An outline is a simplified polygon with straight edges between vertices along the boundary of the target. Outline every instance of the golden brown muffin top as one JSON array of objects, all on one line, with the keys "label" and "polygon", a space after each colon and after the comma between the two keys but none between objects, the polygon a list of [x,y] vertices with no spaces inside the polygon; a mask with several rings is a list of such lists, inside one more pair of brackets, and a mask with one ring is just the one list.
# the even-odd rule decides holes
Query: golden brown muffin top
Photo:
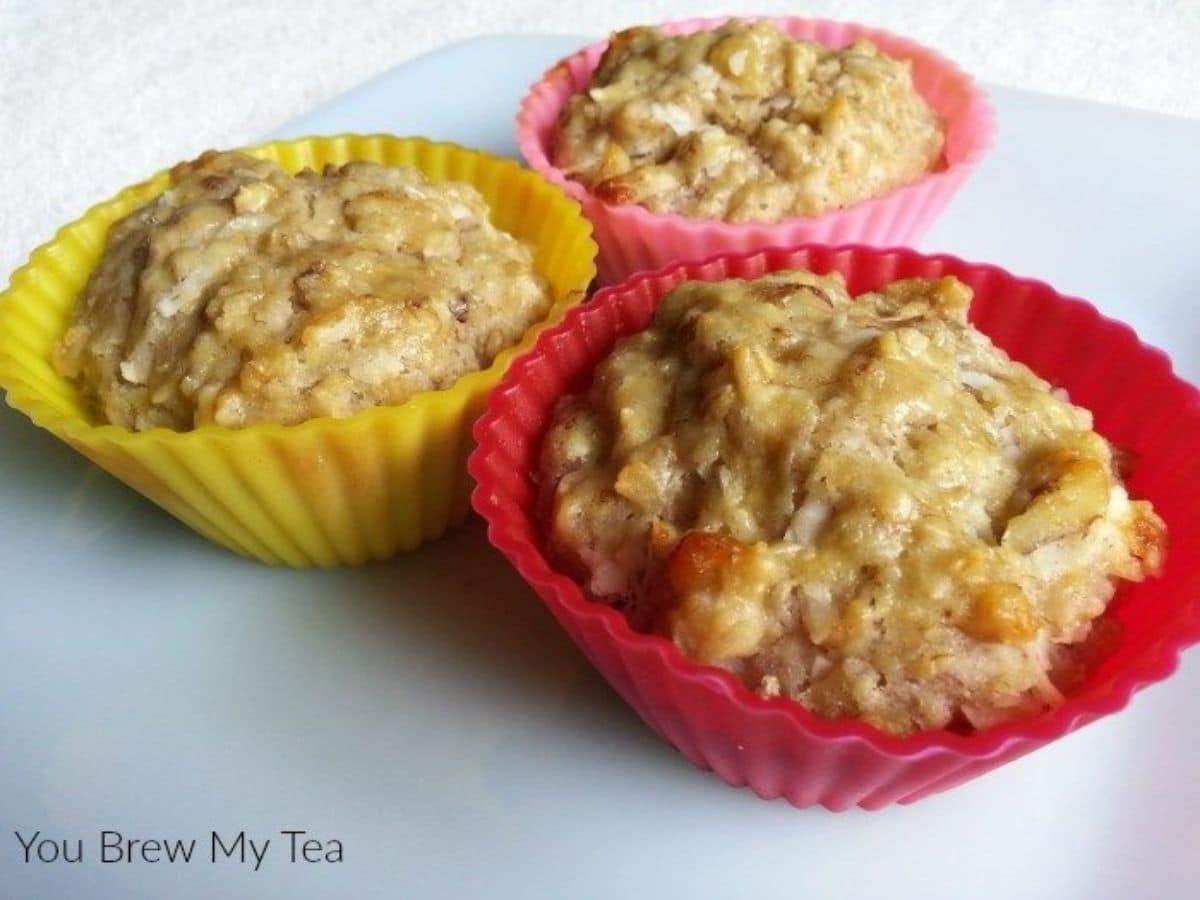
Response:
[{"label": "golden brown muffin top", "polygon": [[859,718],[900,734],[967,723],[979,727],[1055,704],[1119,578],[1138,580],[1160,566],[1164,528],[1148,503],[1128,498],[1107,442],[1092,430],[1091,415],[997,348],[965,320],[971,291],[956,279],[898,281],[852,300],[839,277],[787,271],[753,281],[685,282],[663,299],[649,328],[622,341],[597,369],[590,391],[561,403],[542,450],[542,500],[551,554],[596,597],[628,609],[635,623],[671,638],[691,659],[728,668],[759,693],[790,696],[822,716]]},{"label": "golden brown muffin top", "polygon": [[238,427],[260,422],[290,424],[321,416],[347,416],[368,407],[399,404],[419,392],[448,387],[464,373],[482,368],[548,311],[551,301],[547,286],[534,270],[531,249],[490,223],[485,199],[469,184],[429,181],[418,170],[358,162],[290,175],[277,164],[238,153],[209,153],[173,169],[168,190],[112,227],[104,255],[85,288],[55,359],[60,373],[75,380],[100,419],[134,430],[160,426],[181,430],[208,424]]},{"label": "golden brown muffin top", "polygon": [[561,114],[553,162],[601,198],[616,203],[637,203],[655,212],[731,221],[778,221],[787,217],[815,215],[885,193],[928,172],[939,159],[943,140],[939,121],[913,86],[910,62],[889,57],[866,40],[838,49],[790,37],[770,22],[734,21],[713,30],[672,37],[655,28],[634,28],[613,35],[587,90],[571,98]]}]

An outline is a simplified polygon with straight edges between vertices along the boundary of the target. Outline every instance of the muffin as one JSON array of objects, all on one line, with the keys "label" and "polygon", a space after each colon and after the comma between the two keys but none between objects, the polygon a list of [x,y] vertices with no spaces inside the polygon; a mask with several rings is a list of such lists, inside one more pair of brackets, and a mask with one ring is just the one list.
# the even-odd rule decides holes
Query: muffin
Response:
[{"label": "muffin", "polygon": [[[472,503],[488,525],[488,539],[515,568],[586,657],[651,730],[697,767],[765,799],[780,798],[797,807],[879,809],[896,803],[907,804],[959,786],[1124,709],[1138,692],[1171,676],[1184,649],[1200,641],[1200,553],[1194,485],[1200,458],[1200,391],[1174,373],[1166,354],[1140,341],[1129,327],[1105,317],[1086,301],[1062,295],[1043,281],[1014,275],[996,266],[902,248],[809,245],[721,255],[635,276],[572,310],[509,368],[474,429],[477,446],[467,468],[478,483]],[[972,290],[969,321],[1001,349],[1093,414],[1095,430],[1121,452],[1114,455],[1128,494],[1150,503],[1171,537],[1159,576],[1121,584],[1079,651],[1081,681],[1071,685],[1062,702],[1038,715],[1013,717],[982,728],[950,727],[895,735],[856,718],[823,718],[783,695],[752,690],[727,669],[690,661],[667,636],[633,628],[626,611],[593,599],[583,579],[553,552],[546,522],[553,495],[542,475],[546,435],[561,399],[587,390],[597,369],[622,341],[652,326],[654,313],[667,293],[688,281],[758,280],[765,274],[795,270],[842,274],[850,294],[878,291],[894,280],[956,278]]]},{"label": "muffin", "polygon": [[595,274],[595,242],[578,206],[557,188],[510,160],[445,143],[386,135],[338,135],[271,142],[236,153],[207,155],[126,189],[61,229],[52,241],[35,251],[0,297],[0,383],[11,405],[213,542],[263,562],[296,566],[354,564],[417,548],[467,517],[471,482],[465,470],[473,423],[513,355],[584,295]]},{"label": "muffin", "polygon": [[1093,430],[1091,415],[999,349],[966,321],[972,291],[954,277],[901,279],[852,300],[840,276],[790,270],[754,280],[684,283],[665,296],[648,328],[621,341],[596,369],[590,389],[560,402],[542,446],[539,476],[541,517],[551,560],[578,579],[592,599],[621,609],[636,628],[666,636],[691,660],[727,669],[761,696],[786,696],[826,719],[859,719],[896,736],[937,729],[973,731],[1056,707],[1103,648],[1105,611],[1118,580],[1139,581],[1162,566],[1165,527],[1148,502],[1131,499],[1121,480],[1119,455]]},{"label": "muffin", "polygon": [[162,427],[181,430],[207,425],[238,427],[265,422],[294,424],[322,416],[345,417],[371,407],[401,404],[419,392],[448,388],[466,372],[482,369],[548,312],[552,299],[547,283],[534,269],[532,249],[490,223],[484,197],[472,185],[451,181],[432,183],[418,169],[358,162],[289,174],[277,163],[235,152],[210,152],[172,169],[169,189],[112,226],[105,251],[81,295],[70,326],[54,355],[59,374],[75,380],[90,409],[103,421],[134,430]]},{"label": "muffin", "polygon": [[527,163],[576,198],[594,227],[600,251],[598,266],[601,283],[615,283],[635,273],[712,255],[810,243],[912,244],[924,233],[989,149],[995,128],[987,98],[961,69],[932,50],[897,35],[855,24],[789,17],[758,19],[694,19],[626,30],[563,59],[529,89],[517,116],[517,142]]},{"label": "muffin", "polygon": [[613,34],[586,91],[573,95],[563,109],[554,143],[554,164],[601,199],[614,203],[636,203],[654,212],[729,221],[775,221],[794,216],[813,216],[879,195],[921,177],[939,162],[944,136],[937,116],[914,87],[910,62],[891,57],[863,38],[841,49],[790,36],[770,21],[730,21],[718,28],[679,35],[645,26]]}]

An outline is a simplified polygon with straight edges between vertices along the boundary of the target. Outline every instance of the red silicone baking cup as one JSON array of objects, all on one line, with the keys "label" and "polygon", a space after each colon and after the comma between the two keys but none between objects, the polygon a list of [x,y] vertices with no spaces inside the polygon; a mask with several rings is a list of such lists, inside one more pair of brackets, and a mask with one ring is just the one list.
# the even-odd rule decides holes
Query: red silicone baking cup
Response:
[{"label": "red silicone baking cup", "polygon": [[[815,217],[796,217],[777,223],[735,223],[656,213],[635,204],[611,204],[596,198],[551,163],[551,150],[556,123],[568,98],[586,88],[609,42],[594,43],[555,65],[528,91],[517,116],[517,141],[526,163],[577,199],[593,224],[600,251],[598,266],[601,283],[612,284],[637,271],[651,270],[681,259],[697,260],[719,252],[747,252],[774,246],[796,246],[803,243],[870,243],[882,246],[912,244],[922,236],[993,143],[994,119],[987,98],[964,71],[937,53],[905,38],[857,24],[790,17],[766,18],[793,37],[812,40],[831,47],[843,47],[862,37],[870,40],[890,56],[911,60],[915,87],[944,122],[945,143],[941,168],[885,195]],[[661,26],[669,34],[685,34],[720,27],[728,18],[678,20]]]},{"label": "red silicone baking cup", "polygon": [[[487,520],[489,539],[511,561],[590,660],[646,723],[700,768],[713,770],[732,786],[749,786],[762,798],[784,797],[799,808],[819,803],[832,810],[906,803],[951,788],[1126,706],[1134,692],[1171,674],[1183,648],[1200,640],[1200,546],[1200,392],[1174,375],[1167,355],[1140,342],[1130,327],[1103,317],[1087,302],[1060,295],[1045,283],[944,255],[854,246],[762,250],[751,255],[725,255],[638,275],[572,310],[512,364],[474,429],[477,446],[468,467],[477,482],[473,506]],[[1109,608],[1122,627],[1118,646],[1062,706],[1034,718],[1001,724],[968,736],[939,731],[904,737],[888,735],[860,722],[823,720],[787,699],[758,697],[725,671],[689,662],[667,639],[632,631],[621,613],[586,598],[578,585],[547,562],[535,511],[537,454],[556,400],[587,387],[594,368],[621,337],[645,328],[660,297],[682,281],[756,277],[790,267],[842,272],[853,295],[899,278],[955,275],[975,290],[971,320],[1012,356],[1068,391],[1073,401],[1093,410],[1096,428],[1136,461],[1128,483],[1133,496],[1150,499],[1167,524],[1170,545],[1163,577],[1122,587]]]}]

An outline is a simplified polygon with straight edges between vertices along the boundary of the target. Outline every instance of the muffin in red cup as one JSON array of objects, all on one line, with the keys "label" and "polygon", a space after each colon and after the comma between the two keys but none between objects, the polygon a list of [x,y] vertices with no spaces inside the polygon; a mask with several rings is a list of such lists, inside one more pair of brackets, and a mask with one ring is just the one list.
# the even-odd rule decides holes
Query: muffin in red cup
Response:
[{"label": "muffin in red cup", "polygon": [[613,283],[634,272],[718,253],[811,243],[867,242],[886,246],[913,243],[922,235],[991,146],[995,126],[986,98],[968,75],[936,52],[890,33],[855,24],[787,17],[685,20],[651,28],[631,28],[562,60],[530,88],[517,118],[517,141],[528,164],[582,203],[600,244],[599,272],[602,283]]},{"label": "muffin in red cup", "polygon": [[[651,727],[698,765],[765,798],[784,797],[795,806],[874,807],[915,800],[967,780],[1125,706],[1134,691],[1173,672],[1180,649],[1200,639],[1199,577],[1193,565],[1200,534],[1190,486],[1200,471],[1200,393],[1173,375],[1168,359],[1082,301],[1060,296],[1047,285],[951,257],[852,246],[768,251],[719,257],[637,276],[573,313],[515,364],[475,429],[479,447],[469,464],[477,483],[473,505],[489,523],[489,537],[522,574],[593,663]],[[902,278],[940,284],[961,313],[960,284],[973,293],[970,322],[1021,365],[992,371],[1016,390],[1044,396],[1037,426],[1068,431],[1084,442],[1040,458],[1018,433],[1014,447],[1024,448],[1019,471],[1055,471],[1066,488],[1034,480],[1012,488],[1020,503],[1002,514],[1010,524],[1039,503],[1048,516],[1027,516],[998,538],[987,524],[972,525],[983,541],[957,564],[998,586],[987,566],[1018,562],[987,544],[1032,541],[1034,568],[1017,573],[998,595],[944,596],[957,629],[995,647],[998,653],[1046,632],[1056,644],[1080,646],[1074,667],[1054,668],[1054,685],[1026,692],[1037,671],[994,670],[988,691],[953,698],[953,712],[888,719],[904,702],[867,709],[861,698],[822,704],[788,685],[783,671],[768,672],[777,683],[749,677],[644,611],[655,590],[628,591],[634,601],[615,609],[591,567],[564,556],[561,535],[550,528],[542,455],[562,400],[589,388],[599,365],[627,335],[645,344],[648,325],[662,298],[684,282],[751,279],[786,270],[841,274],[851,296],[873,293]],[[1082,585],[1080,570],[1065,568],[1050,594],[1027,579],[1065,565],[1064,547],[1080,553],[1086,545],[1103,580],[1123,579],[1114,597],[1101,591],[1085,617],[1064,610],[1099,584]],[[1086,501],[1086,484],[1118,465],[1129,491],[1109,472],[1108,506],[1081,526],[1088,542],[1072,543],[1069,506]],[[918,341],[920,296],[878,308],[902,333],[865,338],[895,348]],[[962,383],[963,400],[995,410],[999,396],[979,373]],[[919,517],[936,545],[939,519],[922,500]],[[707,561],[729,547],[692,547],[687,554]],[[1172,543],[1163,565],[1160,516]],[[1085,438],[1093,420],[1096,431],[1120,451],[1114,457],[1100,437]],[[713,567],[694,565],[682,574],[704,579]],[[1027,693],[1041,702],[1020,707],[1013,698]],[[833,318],[862,328],[842,307]],[[1033,632],[1014,608],[1037,616]],[[663,531],[665,545],[681,546],[679,536]],[[1089,627],[1062,630],[1072,616]],[[880,480],[878,472],[862,472],[862,483]],[[1037,532],[1037,519],[1062,533]],[[861,385],[887,384],[867,373]],[[817,293],[829,285],[806,276]],[[1021,586],[1033,604],[1011,595]],[[1087,476],[1073,481],[1063,474],[1069,470]],[[666,584],[678,574],[666,565]],[[815,636],[820,623],[804,622]],[[761,488],[774,476],[764,470]]]}]

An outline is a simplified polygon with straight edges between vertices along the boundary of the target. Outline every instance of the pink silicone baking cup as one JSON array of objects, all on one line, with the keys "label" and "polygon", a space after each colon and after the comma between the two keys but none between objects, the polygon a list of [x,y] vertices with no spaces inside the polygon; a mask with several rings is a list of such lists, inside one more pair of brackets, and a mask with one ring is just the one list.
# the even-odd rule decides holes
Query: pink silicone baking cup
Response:
[{"label": "pink silicone baking cup", "polygon": [[[571,180],[551,162],[555,126],[568,97],[586,89],[609,42],[596,43],[563,60],[547,71],[523,99],[517,118],[517,141],[526,163],[577,199],[593,224],[600,250],[598,268],[601,284],[612,284],[637,271],[650,270],[680,259],[697,260],[719,252],[748,252],[772,246],[796,246],[802,243],[869,243],[885,246],[914,243],[925,232],[990,147],[994,136],[993,114],[986,97],[965,72],[939,54],[905,38],[857,24],[789,17],[766,18],[790,35],[839,48],[865,37],[891,56],[912,60],[914,85],[943,121],[945,136],[942,167],[918,180],[877,198],[815,217],[791,218],[778,223],[732,223],[652,212],[636,204],[611,204],[593,197],[581,183]],[[661,26],[669,34],[684,34],[720,27],[728,18],[678,20]]]},{"label": "pink silicone baking cup", "polygon": [[[819,803],[832,810],[906,803],[951,788],[1124,707],[1135,692],[1173,672],[1181,649],[1200,640],[1200,503],[1200,392],[1174,375],[1167,355],[1140,342],[1130,327],[1103,317],[1085,301],[1062,296],[1043,282],[1014,276],[997,267],[906,250],[850,246],[768,250],[672,266],[600,291],[591,303],[575,308],[511,366],[473,431],[478,445],[468,469],[477,482],[472,505],[487,520],[489,538],[523,576],[590,660],[649,726],[698,766],[766,798],[782,797],[799,808]],[[749,278],[790,267],[842,272],[853,295],[899,278],[956,275],[975,291],[971,320],[1000,346],[1094,412],[1096,428],[1135,460],[1128,484],[1133,495],[1151,500],[1167,524],[1170,545],[1163,577],[1122,587],[1109,607],[1122,631],[1119,644],[1062,706],[1034,718],[1002,724],[967,736],[941,731],[896,738],[856,721],[820,719],[789,700],[760,698],[723,670],[691,663],[666,639],[633,631],[621,613],[586,598],[579,585],[548,563],[534,510],[537,460],[542,437],[557,399],[586,388],[594,368],[620,338],[646,327],[661,296],[683,281]]]}]

